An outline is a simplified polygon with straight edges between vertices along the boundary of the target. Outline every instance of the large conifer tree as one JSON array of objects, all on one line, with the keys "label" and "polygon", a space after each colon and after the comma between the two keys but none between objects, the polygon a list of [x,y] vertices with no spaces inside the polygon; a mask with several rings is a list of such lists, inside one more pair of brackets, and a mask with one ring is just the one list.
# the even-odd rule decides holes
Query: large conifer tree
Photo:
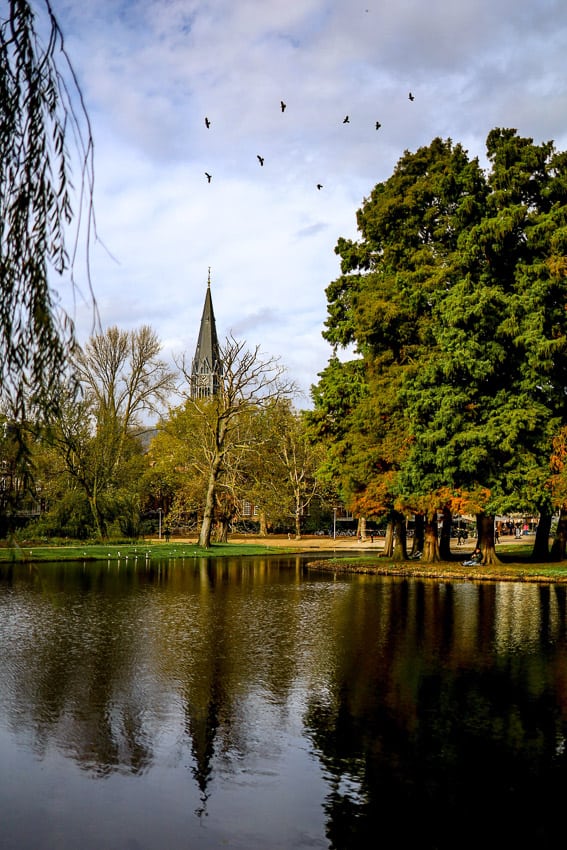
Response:
[{"label": "large conifer tree", "polygon": [[556,153],[551,143],[537,145],[512,130],[492,130],[486,143],[491,168],[486,175],[459,145],[437,139],[428,147],[403,156],[390,180],[377,185],[358,213],[359,243],[340,240],[336,250],[342,258],[342,277],[328,288],[329,316],[324,336],[337,345],[355,343],[384,399],[374,398],[380,427],[375,430],[377,447],[384,442],[385,427],[378,414],[382,407],[390,429],[403,430],[408,451],[402,458],[394,486],[399,502],[416,506],[435,493],[451,494],[474,505],[482,521],[482,545],[486,562],[494,557],[491,515],[496,511],[525,508],[545,510],[547,466],[552,438],[566,418],[567,357],[565,345],[567,328],[565,263],[567,200],[565,154]]}]

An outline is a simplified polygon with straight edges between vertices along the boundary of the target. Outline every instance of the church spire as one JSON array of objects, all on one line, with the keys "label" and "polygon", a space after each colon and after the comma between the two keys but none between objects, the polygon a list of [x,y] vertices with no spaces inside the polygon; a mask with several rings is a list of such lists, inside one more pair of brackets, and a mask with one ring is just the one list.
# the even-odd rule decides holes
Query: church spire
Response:
[{"label": "church spire", "polygon": [[211,396],[217,392],[219,387],[219,377],[222,372],[220,357],[220,351],[212,302],[210,266],[208,272],[207,288],[196,349],[192,364],[191,377],[191,397],[196,398]]}]

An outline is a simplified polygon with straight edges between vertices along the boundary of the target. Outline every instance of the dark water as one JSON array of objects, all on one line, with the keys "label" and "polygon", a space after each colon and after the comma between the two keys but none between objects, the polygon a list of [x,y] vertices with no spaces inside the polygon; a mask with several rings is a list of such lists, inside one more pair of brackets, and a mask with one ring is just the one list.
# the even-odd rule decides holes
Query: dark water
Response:
[{"label": "dark water", "polygon": [[357,576],[339,577],[307,570],[299,557],[172,562],[153,568],[126,563],[0,567],[0,850],[176,850],[232,848],[371,848],[556,847],[567,787],[567,656],[565,587],[509,583],[440,583]]}]

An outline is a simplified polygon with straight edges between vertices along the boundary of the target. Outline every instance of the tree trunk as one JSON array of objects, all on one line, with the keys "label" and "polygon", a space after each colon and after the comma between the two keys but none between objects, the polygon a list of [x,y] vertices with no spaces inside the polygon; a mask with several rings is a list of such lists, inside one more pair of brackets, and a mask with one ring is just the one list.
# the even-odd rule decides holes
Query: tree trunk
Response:
[{"label": "tree trunk", "polygon": [[494,536],[494,526],[495,518],[493,514],[487,514],[482,512],[476,515],[477,527],[477,544],[482,553],[482,565],[487,566],[495,564],[501,564],[500,560],[496,554]]},{"label": "tree trunk", "polygon": [[437,514],[437,510],[433,510],[425,519],[424,532],[424,542],[422,560],[430,563],[440,561],[440,553],[438,529]]},{"label": "tree trunk", "polygon": [[102,515],[99,509],[96,494],[88,494],[88,500],[95,525],[98,538],[102,541],[107,540],[107,533],[106,524]]},{"label": "tree trunk", "polygon": [[217,520],[215,527],[215,542],[221,543],[225,543],[228,541],[229,519],[224,517]]},{"label": "tree trunk", "polygon": [[362,541],[366,539],[366,517],[359,517],[357,525],[357,538]]},{"label": "tree trunk", "polygon": [[211,467],[207,490],[203,518],[200,533],[198,545],[203,548],[211,548],[211,536],[213,523],[216,488],[220,465],[220,461],[214,463]]},{"label": "tree trunk", "polygon": [[562,506],[554,539],[551,550],[551,556],[553,560],[564,560],[567,546],[567,506]]},{"label": "tree trunk", "polygon": [[415,516],[414,533],[412,541],[411,556],[414,557],[419,553],[423,553],[425,555],[424,549],[425,541],[425,518],[423,514],[416,514]]},{"label": "tree trunk", "polygon": [[386,530],[384,544],[384,549],[383,554],[388,557],[392,557],[394,549],[394,536],[393,523],[391,518],[387,525]]},{"label": "tree trunk", "polygon": [[264,510],[259,511],[259,535],[262,537],[266,537],[268,534],[266,515]]},{"label": "tree trunk", "polygon": [[408,559],[407,548],[406,525],[405,516],[398,511],[394,511],[392,518],[395,543],[393,553],[393,560],[398,561],[403,561]]},{"label": "tree trunk", "polygon": [[540,513],[531,559],[538,562],[546,561],[550,558],[549,540],[552,516],[550,510],[542,510]]},{"label": "tree trunk", "polygon": [[451,535],[452,517],[451,512],[446,505],[443,509],[443,514],[440,539],[439,542],[439,556],[441,560],[447,561],[451,560]]}]

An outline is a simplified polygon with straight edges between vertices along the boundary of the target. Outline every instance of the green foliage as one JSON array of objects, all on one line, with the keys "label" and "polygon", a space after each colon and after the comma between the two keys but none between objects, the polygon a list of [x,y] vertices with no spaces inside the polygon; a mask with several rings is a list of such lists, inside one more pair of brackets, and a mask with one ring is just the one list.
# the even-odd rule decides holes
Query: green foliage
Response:
[{"label": "green foliage", "polygon": [[[74,346],[73,324],[59,308],[49,280],[50,270],[61,276],[70,271],[72,264],[66,244],[67,231],[73,219],[70,183],[71,160],[67,143],[70,138],[78,150],[82,172],[81,189],[87,181],[92,186],[91,163],[92,147],[87,115],[78,115],[73,111],[71,92],[76,82],[64,50],[61,33],[48,3],[44,7],[47,14],[47,40],[41,40],[30,4],[24,0],[12,0],[0,21],[0,388],[3,403],[13,418],[24,421],[30,410],[45,412],[54,406],[58,384]],[[86,219],[90,228],[92,219],[88,213]]]},{"label": "green foliage", "polygon": [[495,129],[487,137],[487,151],[491,167],[486,175],[459,145],[436,139],[426,148],[404,154],[390,179],[376,186],[357,214],[360,242],[339,240],[336,250],[342,258],[342,276],[328,287],[329,314],[324,335],[335,346],[355,345],[360,355],[359,367],[364,390],[349,409],[339,388],[349,385],[349,368],[333,357],[313,393],[315,409],[310,423],[330,444],[330,467],[340,477],[342,489],[362,511],[380,504],[415,507],[435,493],[484,494],[482,509],[495,512],[528,507],[536,510],[549,502],[548,463],[553,437],[567,420],[567,259],[567,157],[549,142],[539,145],[518,136],[515,130]]},{"label": "green foliage", "polygon": [[95,528],[93,518],[87,498],[79,491],[75,489],[68,489],[60,494],[59,498],[54,502],[50,510],[45,513],[39,518],[26,526],[25,537],[31,540],[39,540],[57,538],[66,538],[78,540],[88,540],[95,534]]}]

